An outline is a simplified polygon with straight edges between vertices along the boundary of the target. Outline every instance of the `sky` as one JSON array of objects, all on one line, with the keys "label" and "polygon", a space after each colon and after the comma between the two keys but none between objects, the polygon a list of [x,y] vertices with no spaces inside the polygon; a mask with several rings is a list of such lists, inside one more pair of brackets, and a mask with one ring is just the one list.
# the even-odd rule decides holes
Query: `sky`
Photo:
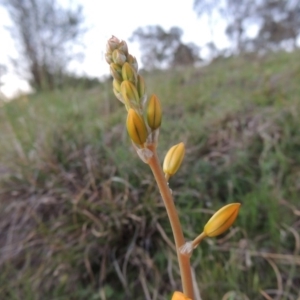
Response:
[{"label": "sky", "polygon": [[[179,27],[183,30],[184,34],[182,39],[184,43],[192,42],[199,46],[203,46],[211,40],[211,31],[206,18],[199,19],[193,9],[193,0],[153,0],[149,1],[135,0],[116,0],[112,1],[102,0],[77,0],[83,7],[86,18],[86,24],[89,29],[82,41],[85,46],[84,53],[84,58],[82,62],[75,62],[70,65],[70,70],[74,71],[79,74],[83,74],[95,77],[100,77],[109,73],[109,68],[104,58],[104,54],[106,42],[112,35],[124,40],[128,43],[130,53],[137,57],[138,62],[140,62],[140,56],[139,45],[136,43],[130,43],[128,40],[135,29],[149,25],[160,25],[167,31],[173,26]],[[8,74],[2,78],[5,84],[2,88],[2,92],[9,97],[13,96],[18,90],[28,90],[28,83],[20,78],[16,75],[10,62],[11,56],[18,61],[18,53],[13,40],[12,40],[8,31],[3,27],[11,25],[8,15],[4,9],[0,6],[0,35],[1,39],[0,56],[0,63],[8,65]],[[229,43],[224,33],[224,25],[220,19],[220,22],[214,26],[214,41],[219,48],[223,48],[228,47]],[[59,1],[66,4],[67,0],[60,0]]]}]

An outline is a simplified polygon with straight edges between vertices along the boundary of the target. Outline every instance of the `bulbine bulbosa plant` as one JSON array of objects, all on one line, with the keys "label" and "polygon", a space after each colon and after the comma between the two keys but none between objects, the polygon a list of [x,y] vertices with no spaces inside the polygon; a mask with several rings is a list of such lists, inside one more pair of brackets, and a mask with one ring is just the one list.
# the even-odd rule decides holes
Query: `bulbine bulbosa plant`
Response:
[{"label": "bulbine bulbosa plant", "polygon": [[113,36],[108,40],[105,57],[110,67],[110,71],[113,78],[113,90],[115,95],[124,105],[127,111],[127,117],[126,126],[133,145],[138,155],[143,162],[149,165],[152,171],[156,181],[170,221],[176,246],[182,284],[182,292],[176,291],[173,295],[172,300],[194,299],[194,291],[190,263],[190,258],[194,248],[198,246],[204,238],[218,236],[227,230],[234,223],[239,211],[240,203],[233,203],[223,207],[213,215],[204,227],[203,232],[192,241],[185,242],[181,225],[170,188],[168,183],[171,176],[175,174],[179,168],[183,160],[185,152],[185,147],[183,143],[179,143],[170,148],[166,155],[162,167],[156,151],[159,135],[159,131],[162,121],[162,110],[161,103],[157,95],[154,94],[147,97],[145,91],[145,83],[143,78],[138,71],[138,65],[135,57],[129,54],[127,45],[125,41],[121,41]]}]

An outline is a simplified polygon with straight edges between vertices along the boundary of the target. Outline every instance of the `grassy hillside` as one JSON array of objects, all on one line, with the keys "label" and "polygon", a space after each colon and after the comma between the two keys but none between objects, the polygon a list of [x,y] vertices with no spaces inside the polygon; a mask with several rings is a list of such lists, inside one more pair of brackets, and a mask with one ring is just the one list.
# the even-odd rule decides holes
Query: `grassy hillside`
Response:
[{"label": "grassy hillside", "polygon": [[[104,83],[92,91],[83,91],[77,88],[25,97],[0,106],[0,299],[44,300],[169,299],[173,291],[180,288],[178,269],[169,223],[150,170],[137,157],[131,146],[124,123],[126,118],[123,106],[115,98],[111,90],[111,83]],[[170,146],[181,141],[186,144],[186,156],[179,172],[170,182],[187,239],[193,239],[202,229],[214,210],[229,202],[242,202],[242,207],[234,228],[220,238],[205,240],[201,248],[195,250],[192,261],[195,274],[203,299],[259,300],[267,299],[300,300],[300,131],[300,53],[279,53],[262,58],[249,57],[218,60],[206,67],[145,74],[148,94],[155,92],[162,101],[164,113],[159,145],[161,159]]]}]

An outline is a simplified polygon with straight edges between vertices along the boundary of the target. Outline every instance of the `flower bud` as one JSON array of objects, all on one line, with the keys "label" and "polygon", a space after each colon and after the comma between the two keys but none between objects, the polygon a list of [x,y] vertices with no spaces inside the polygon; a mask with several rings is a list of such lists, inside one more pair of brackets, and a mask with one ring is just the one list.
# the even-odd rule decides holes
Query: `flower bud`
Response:
[{"label": "flower bud", "polygon": [[120,43],[120,40],[114,36],[112,36],[108,41],[106,47],[106,49],[107,53],[111,53],[116,49],[117,49]]},{"label": "flower bud", "polygon": [[138,73],[137,80],[137,89],[140,99],[145,95],[145,83],[144,78],[140,75]]},{"label": "flower bud", "polygon": [[139,103],[139,96],[135,86],[130,81],[126,80],[121,83],[121,93],[125,104],[127,109],[134,107],[137,107]]},{"label": "flower bud", "polygon": [[175,174],[178,170],[181,164],[184,157],[185,151],[185,147],[183,143],[178,143],[180,144],[175,145],[169,149],[169,150],[165,157],[163,165],[163,170],[167,178]]},{"label": "flower bud", "polygon": [[124,105],[124,103],[121,93],[119,92],[114,88],[113,87],[113,91],[117,99],[123,103]]},{"label": "flower bud", "polygon": [[209,237],[214,237],[219,235],[225,232],[234,222],[237,217],[241,203],[232,203],[223,207],[216,212],[209,220],[206,224],[203,231],[204,231],[205,235]]},{"label": "flower bud", "polygon": [[128,80],[134,84],[136,83],[136,72],[131,65],[127,62],[126,61],[122,67],[122,76],[123,80]]},{"label": "flower bud", "polygon": [[126,58],[125,54],[118,49],[116,49],[112,52],[112,56],[113,62],[121,66],[126,62]]},{"label": "flower bud", "polygon": [[113,81],[113,91],[118,100],[120,100],[124,105],[124,101],[121,94],[121,82],[115,79]]},{"label": "flower bud", "polygon": [[129,54],[127,60],[129,64],[133,67],[136,72],[138,71],[138,64],[136,58]]},{"label": "flower bud", "polygon": [[112,55],[110,53],[106,53],[105,55],[105,59],[108,64],[111,64],[113,62],[112,57]]},{"label": "flower bud", "polygon": [[147,111],[147,120],[149,127],[153,130],[155,130],[160,127],[162,118],[162,111],[160,102],[158,97],[154,94],[150,97],[148,104]]},{"label": "flower bud", "polygon": [[110,72],[114,79],[119,80],[117,81],[122,81],[121,71],[121,67],[117,64],[115,63],[111,63],[110,66]]},{"label": "flower bud", "polygon": [[130,137],[133,142],[138,145],[143,146],[147,139],[148,134],[146,126],[144,120],[135,110],[130,108],[128,111],[127,121],[126,126],[127,124],[127,129]]},{"label": "flower bud", "polygon": [[115,79],[113,81],[113,87],[119,94],[121,90],[121,82]]},{"label": "flower bud", "polygon": [[118,49],[123,52],[127,57],[128,54],[128,47],[126,42],[125,41],[121,41],[118,46]]},{"label": "flower bud", "polygon": [[192,300],[186,296],[182,293],[177,291],[175,291],[173,295],[171,300]]}]

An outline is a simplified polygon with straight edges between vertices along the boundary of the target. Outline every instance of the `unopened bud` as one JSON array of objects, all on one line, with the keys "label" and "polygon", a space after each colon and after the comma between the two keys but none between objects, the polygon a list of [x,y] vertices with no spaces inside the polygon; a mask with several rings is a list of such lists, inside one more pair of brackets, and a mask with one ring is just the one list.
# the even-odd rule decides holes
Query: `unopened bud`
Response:
[{"label": "unopened bud", "polygon": [[120,40],[114,36],[112,36],[108,41],[106,47],[106,51],[107,53],[111,53],[116,49],[117,49],[120,43]]},{"label": "unopened bud", "polygon": [[147,139],[148,134],[146,126],[144,120],[141,115],[138,114],[135,110],[130,108],[128,111],[127,121],[126,126],[127,124],[127,129],[130,137],[133,142],[138,145],[143,146]]},{"label": "unopened bud", "polygon": [[190,300],[192,299],[188,297],[182,293],[177,291],[175,291],[173,295],[171,300]]},{"label": "unopened bud", "polygon": [[105,59],[108,64],[111,64],[113,62],[112,57],[112,55],[110,53],[106,53],[105,55]]},{"label": "unopened bud", "polygon": [[121,71],[122,71],[120,66],[119,65],[115,63],[111,63],[110,66],[110,72],[114,79],[119,80],[117,81],[122,81]]},{"label": "unopened bud", "polygon": [[169,149],[169,150],[165,157],[163,165],[163,170],[165,174],[167,179],[171,176],[175,174],[178,170],[183,160],[185,152],[185,147],[183,143],[178,143],[180,144],[175,145]]},{"label": "unopened bud", "polygon": [[210,237],[214,237],[219,235],[225,232],[233,224],[237,217],[241,203],[233,203],[225,206],[218,210],[209,220],[205,226],[203,231],[206,236]]},{"label": "unopened bud", "polygon": [[125,41],[121,41],[118,46],[118,49],[123,52],[127,57],[128,54],[128,47],[126,42]]},{"label": "unopened bud", "polygon": [[145,82],[143,77],[139,74],[137,77],[137,89],[140,99],[145,95]]},{"label": "unopened bud", "polygon": [[150,97],[148,104],[147,111],[147,120],[149,127],[153,130],[155,130],[161,126],[162,115],[162,111],[160,102],[158,97],[154,94]]},{"label": "unopened bud", "polygon": [[125,54],[118,49],[116,49],[112,52],[112,56],[113,62],[121,66],[125,63],[126,59],[126,58]]},{"label": "unopened bud", "polygon": [[127,60],[129,64],[133,67],[136,72],[138,71],[138,64],[136,58],[129,54]]},{"label": "unopened bud", "polygon": [[134,84],[127,80],[126,80],[121,83],[121,93],[125,104],[127,109],[134,107],[138,107],[139,105],[139,97],[138,93]]},{"label": "unopened bud", "polygon": [[126,61],[122,67],[122,76],[123,80],[128,80],[135,84],[137,80],[136,72],[131,65],[127,62]]},{"label": "unopened bud", "polygon": [[121,82],[115,79],[113,81],[113,87],[116,91],[120,93],[121,89]]},{"label": "unopened bud", "polygon": [[113,87],[113,91],[118,100],[120,100],[124,105],[124,103],[121,93],[114,88]]}]

